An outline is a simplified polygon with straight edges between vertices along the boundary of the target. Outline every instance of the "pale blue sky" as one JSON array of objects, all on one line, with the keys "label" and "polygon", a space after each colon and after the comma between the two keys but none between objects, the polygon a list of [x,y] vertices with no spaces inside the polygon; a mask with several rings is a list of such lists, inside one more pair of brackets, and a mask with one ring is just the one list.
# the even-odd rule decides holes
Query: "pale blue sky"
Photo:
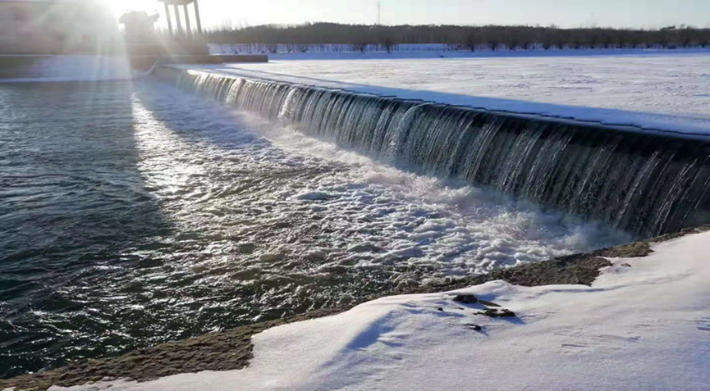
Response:
[{"label": "pale blue sky", "polygon": [[[555,24],[565,27],[579,26],[650,27],[660,27],[673,24],[688,24],[710,28],[710,0],[382,0],[382,24],[459,24],[470,25],[493,24],[519,24],[544,25]],[[324,21],[330,22],[371,24],[375,22],[377,13],[377,0],[200,0],[203,23],[206,27],[214,27],[230,23],[236,26],[275,23],[285,24]],[[118,13],[127,8],[147,8],[162,11],[162,5],[156,6],[153,0],[112,0],[114,9]],[[161,24],[166,23],[163,15]]]}]

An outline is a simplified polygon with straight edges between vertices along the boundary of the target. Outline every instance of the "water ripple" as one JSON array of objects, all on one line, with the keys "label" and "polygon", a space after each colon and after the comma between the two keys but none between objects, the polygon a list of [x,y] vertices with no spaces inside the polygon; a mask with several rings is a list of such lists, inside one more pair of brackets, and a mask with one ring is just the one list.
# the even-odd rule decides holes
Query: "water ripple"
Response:
[{"label": "water ripple", "polygon": [[344,304],[397,287],[540,260],[623,241],[616,233],[554,213],[542,213],[533,206],[519,205],[493,193],[398,171],[290,130],[259,121],[155,85],[111,82],[103,83],[18,84],[4,87],[0,95],[0,377],[61,365],[67,361],[121,353],[136,348],[328,306]]}]

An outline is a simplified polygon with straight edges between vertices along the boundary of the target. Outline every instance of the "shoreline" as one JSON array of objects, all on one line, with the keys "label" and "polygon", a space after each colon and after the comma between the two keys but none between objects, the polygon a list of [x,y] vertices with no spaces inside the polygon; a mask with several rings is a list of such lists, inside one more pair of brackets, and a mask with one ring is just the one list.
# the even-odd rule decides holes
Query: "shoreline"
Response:
[{"label": "shoreline", "polygon": [[482,284],[489,281],[502,280],[515,285],[531,287],[559,284],[578,284],[590,286],[600,274],[599,269],[613,265],[607,258],[637,258],[646,256],[652,253],[651,245],[688,235],[710,231],[710,225],[684,229],[678,232],[632,243],[599,250],[588,253],[565,256],[538,263],[528,264],[503,270],[498,270],[486,275],[472,276],[441,284],[406,288],[376,295],[359,303],[339,308],[322,309],[297,316],[252,324],[225,331],[212,333],[179,341],[161,344],[153,347],[136,350],[120,356],[95,359],[73,363],[64,367],[37,373],[31,373],[0,381],[0,389],[45,390],[53,386],[68,387],[118,379],[126,379],[141,382],[172,375],[205,371],[222,371],[243,369],[248,366],[253,356],[252,336],[277,326],[317,318],[330,316],[347,311],[362,303],[386,296],[445,292]]}]

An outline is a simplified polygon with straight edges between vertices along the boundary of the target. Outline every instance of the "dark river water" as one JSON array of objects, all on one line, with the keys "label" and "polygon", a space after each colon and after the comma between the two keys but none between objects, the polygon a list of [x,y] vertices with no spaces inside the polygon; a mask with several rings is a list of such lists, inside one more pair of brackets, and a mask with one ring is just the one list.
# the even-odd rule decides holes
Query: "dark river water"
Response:
[{"label": "dark river water", "polygon": [[346,304],[400,286],[413,286],[448,277],[476,273],[623,242],[627,237],[558,213],[547,212],[484,190],[451,184],[393,169],[305,136],[296,131],[239,114],[150,81],[86,83],[0,83],[0,378],[58,366],[68,361],[122,353],[133,349],[323,307]]}]

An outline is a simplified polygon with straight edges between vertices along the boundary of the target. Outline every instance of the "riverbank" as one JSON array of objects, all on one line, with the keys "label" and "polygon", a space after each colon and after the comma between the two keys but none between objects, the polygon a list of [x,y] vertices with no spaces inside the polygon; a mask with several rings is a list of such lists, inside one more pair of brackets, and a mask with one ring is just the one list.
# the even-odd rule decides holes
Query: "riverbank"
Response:
[{"label": "riverbank", "polygon": [[[325,309],[295,317],[254,324],[227,331],[214,333],[182,341],[163,344],[151,348],[139,350],[114,358],[97,359],[75,364],[55,370],[20,376],[9,380],[0,380],[0,389],[9,388],[39,390],[47,389],[53,386],[68,387],[121,379],[143,382],[173,375],[206,371],[224,371],[242,369],[249,365],[254,356],[253,336],[278,326],[342,313],[356,306],[348,306],[334,309]],[[683,236],[698,237],[710,227],[701,227],[642,241],[587,253],[557,258],[548,261],[495,271],[489,274],[470,277],[389,294],[439,293],[470,287],[486,287],[493,281],[497,285],[512,285],[526,287],[541,287],[555,285],[593,285],[592,294],[597,287],[593,284],[602,269],[615,268],[629,264],[618,259],[643,258],[653,254],[656,247]],[[634,279],[642,279],[644,274],[634,277],[635,268],[630,268],[629,274]],[[528,321],[524,311],[517,315],[521,321]],[[101,383],[100,388],[109,388],[109,384]],[[234,389],[238,387],[223,385],[228,389]],[[211,384],[204,388],[212,389],[215,385]],[[132,389],[141,384],[131,384]],[[451,312],[442,308],[439,312]],[[638,304],[643,308],[649,304]],[[129,387],[122,384],[119,389]],[[377,296],[373,296],[370,300],[376,300]],[[697,249],[685,249],[690,252]],[[564,290],[573,290],[570,286]]]}]

